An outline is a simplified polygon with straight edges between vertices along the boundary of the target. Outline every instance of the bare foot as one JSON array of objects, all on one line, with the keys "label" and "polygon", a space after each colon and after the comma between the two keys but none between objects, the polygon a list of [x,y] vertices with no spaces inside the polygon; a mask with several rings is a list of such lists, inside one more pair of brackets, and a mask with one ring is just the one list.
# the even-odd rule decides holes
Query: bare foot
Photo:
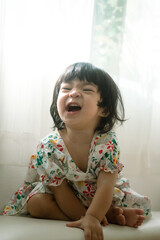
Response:
[{"label": "bare foot", "polygon": [[109,223],[111,223],[121,225],[123,226],[126,225],[126,221],[125,217],[123,213],[123,209],[122,209],[119,207],[111,207],[107,213],[106,216]]},{"label": "bare foot", "polygon": [[125,218],[126,222],[125,226],[126,225],[127,226],[134,227],[136,228],[142,224],[145,218],[143,215],[144,211],[138,208],[123,208],[123,214]]}]

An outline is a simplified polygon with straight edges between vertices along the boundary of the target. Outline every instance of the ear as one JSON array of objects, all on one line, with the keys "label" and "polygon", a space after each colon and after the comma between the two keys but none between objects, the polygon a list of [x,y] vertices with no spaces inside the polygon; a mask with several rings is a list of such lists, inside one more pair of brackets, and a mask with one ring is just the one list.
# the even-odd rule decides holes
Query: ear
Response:
[{"label": "ear", "polygon": [[100,108],[99,111],[99,116],[102,117],[106,117],[110,114],[109,113],[108,111],[107,114],[103,108]]}]

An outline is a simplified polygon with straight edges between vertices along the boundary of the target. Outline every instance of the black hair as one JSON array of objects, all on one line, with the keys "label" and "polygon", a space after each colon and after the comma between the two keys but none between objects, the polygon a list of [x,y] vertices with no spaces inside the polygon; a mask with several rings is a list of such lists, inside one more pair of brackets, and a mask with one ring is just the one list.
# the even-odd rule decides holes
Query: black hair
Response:
[{"label": "black hair", "polygon": [[95,129],[102,133],[110,131],[113,127],[116,122],[120,122],[121,124],[125,121],[124,116],[125,114],[123,102],[120,91],[118,87],[114,81],[108,73],[101,69],[96,67],[90,63],[80,62],[73,64],[66,68],[64,72],[58,79],[55,85],[53,96],[53,100],[50,108],[50,112],[54,122],[56,128],[61,129],[65,128],[65,125],[61,119],[58,113],[57,108],[57,100],[60,88],[62,82],[69,82],[74,79],[78,79],[81,81],[85,81],[93,83],[97,85],[100,96],[100,102],[98,102],[98,107],[103,108],[106,115],[106,117],[102,117],[98,127]]}]

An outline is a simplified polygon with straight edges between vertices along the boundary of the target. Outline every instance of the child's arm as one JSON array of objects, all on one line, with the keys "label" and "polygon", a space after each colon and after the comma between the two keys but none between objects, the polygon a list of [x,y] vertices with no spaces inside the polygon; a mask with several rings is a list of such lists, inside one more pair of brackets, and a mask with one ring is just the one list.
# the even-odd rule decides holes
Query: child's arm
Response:
[{"label": "child's arm", "polygon": [[115,183],[117,176],[117,171],[116,171],[113,173],[106,173],[102,171],[101,171],[98,177],[97,182],[97,190],[95,195],[93,199],[91,204],[86,213],[86,215],[91,215],[95,217],[101,222],[101,221],[104,216],[108,211],[111,205],[113,197],[113,194]]},{"label": "child's arm", "polygon": [[87,240],[94,239],[93,235],[94,236],[98,238],[96,239],[103,239],[103,235],[102,228],[100,224],[104,216],[105,216],[111,205],[113,197],[113,192],[116,179],[117,175],[117,171],[116,170],[113,174],[111,173],[106,173],[101,171],[99,174],[97,181],[97,190],[93,199],[84,217],[78,221],[72,222],[67,224],[67,226],[72,227],[76,227],[80,228],[84,230],[85,238]]},{"label": "child's arm", "polygon": [[60,186],[52,187],[49,188],[53,191],[53,192],[55,199],[59,207],[62,211],[66,215],[72,220],[77,220],[79,219],[86,214],[86,209],[82,203],[75,195],[72,190],[69,186],[66,180],[63,180],[63,181]]}]

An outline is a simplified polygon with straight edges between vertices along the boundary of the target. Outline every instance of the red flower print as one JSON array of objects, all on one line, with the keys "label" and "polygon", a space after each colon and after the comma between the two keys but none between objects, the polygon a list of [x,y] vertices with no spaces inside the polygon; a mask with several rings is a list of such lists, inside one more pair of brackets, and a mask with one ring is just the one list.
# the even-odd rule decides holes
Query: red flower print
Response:
[{"label": "red flower print", "polygon": [[19,189],[15,194],[16,195],[22,195],[22,193],[23,189]]},{"label": "red flower print", "polygon": [[101,171],[107,171],[107,169],[105,165],[103,164],[100,168]]},{"label": "red flower print", "polygon": [[42,181],[42,183],[45,179],[45,175],[41,175],[40,177]]},{"label": "red flower print", "polygon": [[100,149],[99,154],[102,154],[103,152],[103,150],[101,150]]},{"label": "red flower print", "polygon": [[42,143],[41,148],[44,148],[44,145]]},{"label": "red flower print", "polygon": [[52,183],[56,183],[57,186],[58,184],[61,179],[62,178],[59,178],[55,176],[53,181],[52,182]]},{"label": "red flower print", "polygon": [[63,147],[59,144],[57,146],[61,152],[62,150],[63,152]]},{"label": "red flower print", "polygon": [[107,148],[109,151],[113,151],[113,144],[110,140],[108,144],[107,143]]},{"label": "red flower print", "polygon": [[95,193],[95,191],[91,190],[90,187],[87,187],[87,190],[89,191],[83,191],[83,193],[87,196],[89,196],[93,198]]},{"label": "red flower print", "polygon": [[91,184],[87,182],[85,182],[85,185],[90,192],[91,186]]},{"label": "red flower print", "polygon": [[23,188],[22,190],[22,188],[18,190],[15,194],[15,196],[18,200],[21,199],[22,195]]}]

